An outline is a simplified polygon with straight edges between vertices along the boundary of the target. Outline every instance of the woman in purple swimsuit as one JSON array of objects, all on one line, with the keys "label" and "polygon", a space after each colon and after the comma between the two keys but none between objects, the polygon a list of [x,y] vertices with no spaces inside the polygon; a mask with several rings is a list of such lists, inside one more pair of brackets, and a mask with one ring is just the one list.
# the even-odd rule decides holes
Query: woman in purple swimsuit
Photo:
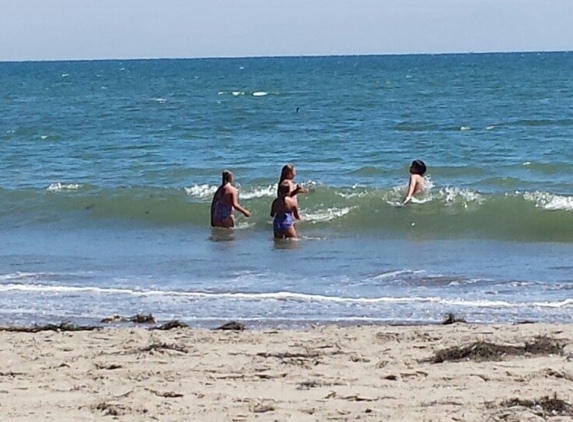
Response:
[{"label": "woman in purple swimsuit", "polygon": [[211,206],[211,227],[232,228],[235,226],[235,221],[233,213],[234,209],[249,217],[251,212],[239,205],[238,198],[238,191],[233,185],[234,178],[233,173],[225,169],[222,174],[222,184],[217,190],[213,198]]},{"label": "woman in purple swimsuit", "polygon": [[289,196],[290,188],[287,184],[280,184],[278,190],[278,198],[273,201],[270,214],[273,219],[273,230],[275,239],[297,238],[297,235],[295,227],[295,220],[299,220],[300,218],[297,202],[295,198]]}]

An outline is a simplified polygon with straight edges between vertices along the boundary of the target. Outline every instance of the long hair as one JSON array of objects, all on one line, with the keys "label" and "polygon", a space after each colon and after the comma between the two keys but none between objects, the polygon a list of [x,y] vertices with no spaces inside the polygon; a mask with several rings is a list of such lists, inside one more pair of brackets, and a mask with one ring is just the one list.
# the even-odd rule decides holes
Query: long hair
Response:
[{"label": "long hair", "polygon": [[232,183],[233,181],[233,174],[232,172],[228,170],[224,170],[222,173],[222,185],[224,185],[227,183]]},{"label": "long hair", "polygon": [[279,185],[286,179],[288,174],[293,172],[294,170],[294,165],[292,164],[286,164],[288,165],[284,165],[281,171],[281,177],[280,175]]}]

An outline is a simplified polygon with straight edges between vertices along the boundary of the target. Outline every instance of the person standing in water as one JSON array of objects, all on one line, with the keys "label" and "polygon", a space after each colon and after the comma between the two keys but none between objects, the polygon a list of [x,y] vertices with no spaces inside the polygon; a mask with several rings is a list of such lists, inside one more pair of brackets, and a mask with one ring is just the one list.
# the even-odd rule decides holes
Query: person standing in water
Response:
[{"label": "person standing in water", "polygon": [[275,239],[280,239],[297,238],[297,234],[295,226],[295,221],[300,220],[300,216],[296,199],[288,195],[290,190],[288,184],[280,184],[278,190],[278,197],[272,202],[270,216],[273,217],[273,230]]},{"label": "person standing in water", "polygon": [[288,196],[293,197],[300,193],[308,193],[309,190],[298,184],[293,183],[296,176],[296,170],[295,166],[291,164],[286,164],[282,169],[277,191],[277,196],[279,196],[279,190],[282,185],[288,186]]},{"label": "person standing in water", "polygon": [[222,172],[222,183],[214,195],[211,206],[211,227],[232,228],[235,226],[235,219],[233,213],[235,209],[247,217],[250,217],[250,212],[239,204],[238,199],[238,190],[233,186],[234,178],[233,173],[227,169]]},{"label": "person standing in water", "polygon": [[426,189],[426,181],[424,177],[427,170],[425,163],[421,160],[414,160],[410,167],[410,177],[406,197],[404,200],[403,205],[404,205],[411,201],[412,197]]}]

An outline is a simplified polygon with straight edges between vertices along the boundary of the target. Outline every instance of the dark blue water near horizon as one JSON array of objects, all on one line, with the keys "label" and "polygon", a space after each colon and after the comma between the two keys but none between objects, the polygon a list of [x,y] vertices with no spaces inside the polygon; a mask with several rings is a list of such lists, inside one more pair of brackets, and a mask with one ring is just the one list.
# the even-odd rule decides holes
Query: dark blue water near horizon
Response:
[{"label": "dark blue water near horizon", "polygon": [[[570,322],[573,236],[573,52],[489,54],[92,61],[0,63],[0,324],[68,321],[93,322],[115,313],[151,312],[161,320],[176,318],[195,325],[209,325],[235,318],[253,325],[301,326],[313,322],[366,322],[423,323],[439,321],[449,311],[476,322],[531,320]],[[312,192],[299,198],[303,220],[298,224],[301,241],[276,244],[272,239],[269,210],[282,164],[295,163],[299,178]],[[225,167],[235,172],[242,204],[252,211],[252,218],[238,217],[238,229],[229,234],[208,228],[209,203]],[[427,162],[429,190],[406,207],[397,207],[404,196],[410,162],[417,157]]]}]

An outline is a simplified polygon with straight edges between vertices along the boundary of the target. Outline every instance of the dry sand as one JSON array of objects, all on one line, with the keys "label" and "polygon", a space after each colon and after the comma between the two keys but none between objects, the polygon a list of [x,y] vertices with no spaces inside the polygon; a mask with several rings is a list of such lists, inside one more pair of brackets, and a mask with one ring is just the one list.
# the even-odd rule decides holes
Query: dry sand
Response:
[{"label": "dry sand", "polygon": [[[379,326],[345,327],[327,326],[307,330],[215,331],[200,329],[149,330],[144,328],[103,329],[98,331],[21,333],[0,332],[0,421],[141,421],[145,420],[174,421],[509,421],[572,420],[571,416],[564,416],[527,402],[555,395],[569,404],[573,399],[573,364],[569,356],[573,349],[567,342],[573,338],[573,325],[537,324],[500,326],[455,324],[448,326]],[[540,334],[560,340],[566,345],[562,353],[514,356],[508,355],[497,361],[428,362],[435,352],[451,346],[467,345],[481,339],[496,344],[523,346]]]}]

